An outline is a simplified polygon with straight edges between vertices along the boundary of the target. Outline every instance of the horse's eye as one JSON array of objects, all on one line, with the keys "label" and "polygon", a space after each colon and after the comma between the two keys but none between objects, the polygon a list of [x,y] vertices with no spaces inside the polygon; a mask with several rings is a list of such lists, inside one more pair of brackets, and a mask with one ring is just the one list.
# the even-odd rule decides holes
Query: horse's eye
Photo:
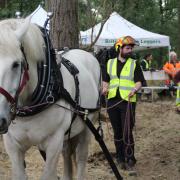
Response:
[{"label": "horse's eye", "polygon": [[12,69],[15,69],[19,67],[19,62],[14,62],[12,65]]}]

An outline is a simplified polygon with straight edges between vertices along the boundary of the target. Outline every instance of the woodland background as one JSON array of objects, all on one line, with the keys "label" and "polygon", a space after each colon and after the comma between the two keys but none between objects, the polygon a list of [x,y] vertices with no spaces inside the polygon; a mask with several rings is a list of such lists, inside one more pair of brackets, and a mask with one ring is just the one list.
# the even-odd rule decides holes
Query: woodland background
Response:
[{"label": "woodland background", "polygon": [[[180,0],[43,0],[35,0],[31,1],[27,0],[0,0],[0,19],[15,17],[15,12],[20,10],[22,18],[26,16],[36,9],[40,3],[46,10],[53,11],[55,15],[54,19],[52,22],[52,39],[54,39],[54,45],[58,47],[62,47],[67,46],[73,48],[79,48],[78,39],[80,30],[85,30],[93,26],[99,22],[104,20],[114,11],[118,12],[124,18],[138,26],[150,31],[170,36],[171,48],[177,52],[180,58]],[[143,52],[138,53],[138,57],[140,58],[146,53],[152,53],[154,57],[153,65],[157,68],[161,68],[164,63],[168,60],[168,52],[166,48],[160,48],[158,49],[150,50]]]}]

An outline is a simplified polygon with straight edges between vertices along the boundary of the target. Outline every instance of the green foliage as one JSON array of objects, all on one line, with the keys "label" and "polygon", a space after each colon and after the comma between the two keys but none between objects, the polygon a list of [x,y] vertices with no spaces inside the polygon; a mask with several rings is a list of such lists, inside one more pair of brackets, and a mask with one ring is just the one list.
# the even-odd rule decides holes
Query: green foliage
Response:
[{"label": "green foliage", "polygon": [[[153,32],[162,34],[170,36],[170,40],[171,44],[173,50],[180,52],[180,38],[178,35],[180,32],[180,1],[176,0],[79,0],[79,30],[85,30],[93,26],[110,15],[111,12],[115,11],[121,15],[121,16],[140,27]],[[27,0],[6,0],[8,3],[4,8],[0,7],[0,19],[8,18],[10,17],[14,17],[16,11],[21,11],[23,17],[31,13],[43,0],[35,0],[31,1]],[[161,65],[167,58],[167,49],[163,48],[161,49],[151,50],[154,56],[158,61],[157,66],[161,67]],[[92,9],[98,10],[96,14],[92,10]],[[178,12],[179,14],[179,20],[178,17]]]},{"label": "green foliage", "polygon": [[[112,8],[114,3],[112,2],[114,1],[103,0],[105,1],[99,0],[79,0],[79,25],[81,30],[85,30],[95,25],[104,19],[112,12],[113,8]],[[93,9],[96,10],[94,13]]]},{"label": "green foliage", "polygon": [[28,15],[29,14],[34,10],[35,10],[40,3],[42,3],[42,0],[35,0],[31,1],[27,0],[8,0],[7,3],[7,4],[4,8],[0,7],[0,19],[10,18],[11,17],[15,17],[15,13],[16,11],[20,11],[22,16],[23,16],[23,17]]},{"label": "green foliage", "polygon": [[[121,15],[121,16],[140,27],[149,31],[161,34],[168,35],[170,38],[171,45],[173,50],[177,51],[179,46],[179,52],[180,52],[180,45],[179,45],[180,39],[178,35],[180,31],[180,20],[178,22],[178,2],[180,4],[179,0],[91,0],[91,8],[98,9],[98,12],[100,12],[104,20],[106,18],[110,10],[111,12],[115,11]],[[155,61],[153,65],[160,68],[164,62],[168,60],[168,50],[165,48],[158,48],[150,51],[154,56]],[[82,26],[81,22],[86,22],[88,18],[87,16],[83,16],[83,21],[80,22],[80,29]],[[83,26],[83,31],[91,26],[86,27],[85,23]],[[147,51],[143,52],[140,52],[140,56],[143,56]],[[87,5],[86,8],[90,8]],[[180,14],[179,17],[180,18]]]},{"label": "green foliage", "polygon": [[85,30],[90,27],[89,22],[88,24],[89,20],[87,16],[87,11],[91,11],[90,10],[88,7],[86,2],[84,1],[80,1],[79,4],[79,11],[78,15],[79,13],[79,18],[80,30]]}]

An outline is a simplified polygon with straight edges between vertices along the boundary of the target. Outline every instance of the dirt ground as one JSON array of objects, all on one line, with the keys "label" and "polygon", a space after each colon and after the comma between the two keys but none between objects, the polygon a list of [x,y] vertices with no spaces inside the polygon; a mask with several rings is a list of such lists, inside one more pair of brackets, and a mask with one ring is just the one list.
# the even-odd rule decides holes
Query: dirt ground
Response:
[{"label": "dirt ground", "polygon": [[[134,132],[136,145],[135,148],[135,152],[137,160],[136,170],[138,175],[133,176],[126,171],[119,170],[121,174],[125,180],[180,180],[180,115],[175,113],[174,108],[174,101],[164,100],[165,101],[149,102],[138,102],[137,108],[136,121],[136,127]],[[92,138],[89,155],[86,174],[87,176],[87,180],[116,180],[102,152],[94,138]],[[34,147],[27,152],[26,160],[27,164],[27,172],[30,180],[38,180],[44,164],[36,148]],[[11,168],[10,162],[8,157],[4,149],[2,139],[0,141],[0,180],[9,180],[11,176],[10,172]],[[110,152],[112,153],[115,151],[114,148],[112,133],[112,130],[108,121],[104,121],[103,124],[104,135],[104,139]],[[61,158],[58,167],[58,172],[61,177],[62,168],[62,159]]]}]

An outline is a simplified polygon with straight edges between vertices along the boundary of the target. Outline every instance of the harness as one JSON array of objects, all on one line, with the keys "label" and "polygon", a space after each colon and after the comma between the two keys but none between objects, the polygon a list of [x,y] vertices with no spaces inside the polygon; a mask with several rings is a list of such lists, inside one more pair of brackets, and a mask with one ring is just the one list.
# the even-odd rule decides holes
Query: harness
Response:
[{"label": "harness", "polygon": [[[79,71],[76,66],[62,56],[58,57],[61,60],[59,64],[57,64],[56,57],[58,56],[56,51],[52,48],[49,37],[47,33],[46,29],[44,29],[46,47],[46,53],[47,57],[45,62],[41,62],[37,64],[38,74],[38,81],[37,86],[32,95],[32,100],[30,106],[21,107],[17,107],[17,102],[19,94],[25,85],[28,79],[28,65],[25,54],[22,47],[21,49],[24,56],[24,60],[22,64],[22,68],[23,74],[22,72],[20,84],[15,97],[12,97],[7,91],[0,87],[0,93],[3,94],[11,105],[12,121],[16,115],[21,117],[24,116],[31,116],[36,114],[44,110],[61,98],[65,99],[74,109],[74,112],[70,127],[66,133],[70,132],[70,129],[73,121],[77,115],[81,118],[91,131],[94,134],[95,138],[99,143],[115,175],[118,180],[122,180],[122,178],[102,138],[92,123],[88,118],[88,112],[94,112],[100,109],[100,106],[96,108],[92,109],[81,107],[79,104],[79,84],[78,75]],[[61,65],[64,65],[73,77],[74,79],[76,92],[75,93],[75,99],[73,99],[68,91],[64,88],[62,75],[60,69]]]}]

